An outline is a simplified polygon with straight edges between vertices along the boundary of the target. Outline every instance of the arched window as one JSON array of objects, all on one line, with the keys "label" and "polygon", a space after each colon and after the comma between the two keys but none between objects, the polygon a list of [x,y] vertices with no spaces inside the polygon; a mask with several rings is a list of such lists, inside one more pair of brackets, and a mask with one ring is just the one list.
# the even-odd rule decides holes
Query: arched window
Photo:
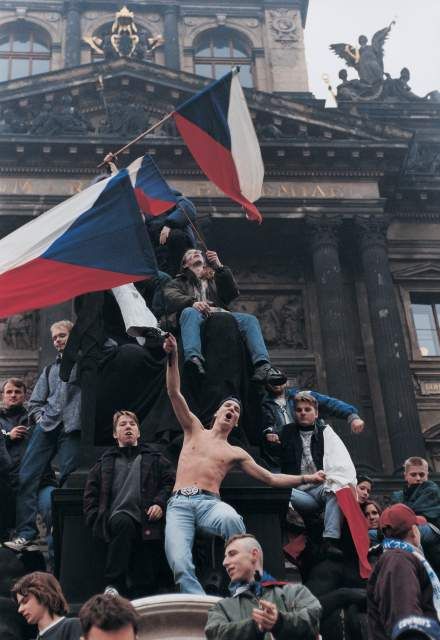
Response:
[{"label": "arched window", "polygon": [[232,65],[240,65],[240,80],[243,87],[253,87],[252,64],[250,46],[246,43],[241,35],[231,30],[219,27],[219,28],[203,33],[197,40],[195,44],[194,55],[194,70],[196,74],[215,79],[219,78],[230,70]]},{"label": "arched window", "polygon": [[51,61],[51,41],[49,35],[42,29],[36,26],[20,22],[9,25],[0,31],[0,81],[5,81],[26,76],[39,74],[50,71]]}]

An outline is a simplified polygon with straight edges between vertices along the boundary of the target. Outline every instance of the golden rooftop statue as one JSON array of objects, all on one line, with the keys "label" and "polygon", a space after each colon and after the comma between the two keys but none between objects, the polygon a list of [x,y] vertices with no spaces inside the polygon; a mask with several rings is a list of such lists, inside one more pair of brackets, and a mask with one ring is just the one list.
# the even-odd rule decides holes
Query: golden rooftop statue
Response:
[{"label": "golden rooftop statue", "polygon": [[125,57],[132,58],[144,59],[147,54],[164,43],[163,35],[159,34],[150,37],[144,32],[139,32],[134,20],[134,13],[125,6],[115,14],[115,19],[112,26],[111,34],[106,35],[102,38],[95,36],[87,36],[82,39],[91,46],[93,50],[107,58]]}]

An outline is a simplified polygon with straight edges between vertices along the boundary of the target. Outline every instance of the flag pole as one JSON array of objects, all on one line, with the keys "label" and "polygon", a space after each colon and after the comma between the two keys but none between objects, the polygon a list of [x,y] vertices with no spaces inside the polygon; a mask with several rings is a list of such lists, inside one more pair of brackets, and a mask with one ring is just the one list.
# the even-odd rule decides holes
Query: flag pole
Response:
[{"label": "flag pole", "polygon": [[[110,152],[112,156],[116,157],[131,146],[139,141],[161,125],[173,116],[174,111],[172,111],[151,127],[147,130],[143,132],[124,146],[114,152]],[[96,168],[100,168],[107,164],[104,160]]]}]

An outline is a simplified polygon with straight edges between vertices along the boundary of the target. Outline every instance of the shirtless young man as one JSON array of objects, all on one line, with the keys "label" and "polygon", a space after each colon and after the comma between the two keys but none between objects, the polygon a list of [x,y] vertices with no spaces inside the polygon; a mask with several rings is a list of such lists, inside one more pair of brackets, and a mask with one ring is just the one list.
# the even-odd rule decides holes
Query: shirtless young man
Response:
[{"label": "shirtless young man", "polygon": [[257,464],[249,454],[239,447],[231,446],[227,441],[229,433],[238,424],[241,408],[239,400],[229,397],[222,402],[214,416],[214,423],[211,429],[205,429],[199,419],[191,412],[181,391],[176,339],[171,335],[164,341],[164,349],[169,355],[167,370],[167,390],[175,413],[184,433],[184,440],[178,463],[176,478],[172,496],[168,502],[166,515],[165,548],[167,559],[182,593],[204,594],[203,588],[196,577],[192,554],[193,541],[197,528],[208,530],[227,539],[233,535],[246,532],[242,517],[229,505],[221,501],[219,493],[221,483],[231,467],[238,466],[249,475],[271,486],[289,488],[308,482],[322,483],[325,478],[323,471],[307,476],[273,474]]}]

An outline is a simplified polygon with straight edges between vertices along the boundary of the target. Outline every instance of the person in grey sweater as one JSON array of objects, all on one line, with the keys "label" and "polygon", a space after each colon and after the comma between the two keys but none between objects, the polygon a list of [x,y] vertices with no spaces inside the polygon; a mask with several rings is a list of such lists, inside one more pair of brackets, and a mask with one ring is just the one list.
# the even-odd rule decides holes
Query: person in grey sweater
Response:
[{"label": "person in grey sweater", "polygon": [[72,371],[68,382],[62,381],[59,374],[62,355],[73,325],[66,319],[53,324],[50,329],[53,343],[58,354],[55,362],[45,367],[36,383],[28,405],[28,416],[35,424],[28,446],[21,462],[19,474],[19,483],[16,502],[16,537],[4,545],[15,551],[20,551],[31,544],[37,534],[36,521],[39,483],[48,465],[54,457],[58,454],[61,487],[69,475],[77,468],[79,461],[81,419],[80,418],[81,392],[76,376],[76,365]]}]

